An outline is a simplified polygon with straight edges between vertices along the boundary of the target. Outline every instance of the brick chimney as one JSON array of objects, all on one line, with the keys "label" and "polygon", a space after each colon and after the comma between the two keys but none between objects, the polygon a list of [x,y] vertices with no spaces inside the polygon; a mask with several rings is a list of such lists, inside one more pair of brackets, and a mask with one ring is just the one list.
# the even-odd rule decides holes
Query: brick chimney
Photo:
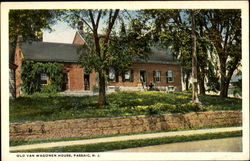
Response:
[{"label": "brick chimney", "polygon": [[83,31],[83,21],[79,21],[77,27],[78,31]]}]

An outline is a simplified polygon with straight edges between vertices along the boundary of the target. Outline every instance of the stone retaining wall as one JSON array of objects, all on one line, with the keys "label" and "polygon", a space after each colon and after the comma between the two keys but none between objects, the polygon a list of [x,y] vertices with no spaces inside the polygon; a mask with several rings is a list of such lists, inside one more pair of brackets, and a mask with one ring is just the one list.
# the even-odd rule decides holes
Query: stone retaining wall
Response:
[{"label": "stone retaining wall", "polygon": [[10,123],[10,139],[15,139],[54,138],[71,137],[100,136],[99,135],[119,134],[134,133],[139,132],[152,131],[167,130],[179,128],[186,128],[208,126],[242,124],[242,115],[241,111],[216,111],[214,112],[196,112],[184,114],[171,114],[148,116],[143,115],[137,116],[118,117],[110,118],[97,118],[75,119],[68,120],[48,121],[44,122],[40,121],[20,123]]}]

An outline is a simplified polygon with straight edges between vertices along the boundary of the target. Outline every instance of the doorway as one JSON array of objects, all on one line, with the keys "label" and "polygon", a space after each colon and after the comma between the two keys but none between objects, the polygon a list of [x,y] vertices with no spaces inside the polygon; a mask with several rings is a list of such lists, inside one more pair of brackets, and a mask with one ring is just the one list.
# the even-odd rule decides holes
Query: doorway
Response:
[{"label": "doorway", "polygon": [[90,90],[90,78],[89,73],[86,73],[85,71],[84,76],[84,90]]},{"label": "doorway", "polygon": [[143,84],[147,83],[146,82],[146,71],[144,70],[140,70],[140,82]]},{"label": "doorway", "polygon": [[63,73],[63,78],[62,87],[62,91],[64,91],[68,90],[68,71],[64,70]]}]

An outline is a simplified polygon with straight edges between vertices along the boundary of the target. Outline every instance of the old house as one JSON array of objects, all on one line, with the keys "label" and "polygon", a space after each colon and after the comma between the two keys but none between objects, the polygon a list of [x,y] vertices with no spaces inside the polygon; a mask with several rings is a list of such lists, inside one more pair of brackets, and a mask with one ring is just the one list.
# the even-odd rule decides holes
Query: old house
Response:
[{"label": "old house", "polygon": [[[39,62],[57,62],[63,64],[64,69],[63,74],[63,79],[64,83],[62,90],[65,91],[93,91],[98,85],[98,73],[94,72],[89,73],[84,70],[79,63],[79,51],[86,52],[84,49],[80,49],[85,43],[83,36],[81,32],[76,32],[73,42],[73,44],[68,44],[44,42],[38,41],[34,42],[20,43],[16,46],[14,63],[17,67],[15,72],[16,96],[18,97],[21,92],[21,69],[23,60],[31,60]],[[122,90],[142,90],[147,88],[150,83],[154,85],[154,87],[160,90],[175,90],[180,91],[182,90],[181,79],[181,66],[179,62],[174,61],[173,57],[170,53],[152,46],[150,55],[148,61],[140,60],[135,60],[127,71],[121,75],[117,75],[114,69],[110,68],[109,75],[108,74],[109,80],[107,88],[108,91],[113,91],[117,89]],[[45,73],[40,73],[40,82],[45,85],[49,83],[49,76]]]}]

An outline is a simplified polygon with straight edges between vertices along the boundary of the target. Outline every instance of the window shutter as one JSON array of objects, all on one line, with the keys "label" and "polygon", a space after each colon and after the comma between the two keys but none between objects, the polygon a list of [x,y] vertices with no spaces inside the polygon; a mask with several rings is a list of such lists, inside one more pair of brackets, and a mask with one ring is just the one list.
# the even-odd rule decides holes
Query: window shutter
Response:
[{"label": "window shutter", "polygon": [[161,71],[159,71],[159,83],[161,80]]},{"label": "window shutter", "polygon": [[166,73],[166,83],[168,83],[168,70]]},{"label": "window shutter", "polygon": [[156,77],[156,72],[154,70],[153,73],[153,81],[156,82],[155,75]]},{"label": "window shutter", "polygon": [[133,70],[130,70],[130,75],[131,73],[130,77],[130,81],[133,82],[134,81],[134,77]]},{"label": "window shutter", "polygon": [[123,72],[122,75],[122,82],[125,82],[125,72]]},{"label": "window shutter", "polygon": [[172,82],[174,82],[174,72],[172,70]]},{"label": "window shutter", "polygon": [[118,82],[119,82],[119,76],[117,72],[115,74],[115,81]]}]

